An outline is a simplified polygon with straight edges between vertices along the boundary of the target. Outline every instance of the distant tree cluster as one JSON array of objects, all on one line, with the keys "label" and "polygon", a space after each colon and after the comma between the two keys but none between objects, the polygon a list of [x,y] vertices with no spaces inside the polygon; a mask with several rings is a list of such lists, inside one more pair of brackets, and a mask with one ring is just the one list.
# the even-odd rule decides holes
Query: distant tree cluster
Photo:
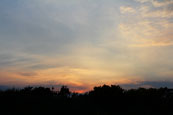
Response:
[{"label": "distant tree cluster", "polygon": [[153,88],[148,89],[142,88],[126,90],[117,85],[112,85],[110,86],[106,85],[96,87],[91,91],[87,92],[83,94],[74,93],[70,92],[69,88],[65,86],[61,87],[60,91],[54,91],[53,88],[35,87],[27,87],[23,89],[19,90],[15,89],[11,89],[4,91],[0,91],[0,115],[173,115],[173,94],[172,89],[165,88],[161,88],[157,89]]}]

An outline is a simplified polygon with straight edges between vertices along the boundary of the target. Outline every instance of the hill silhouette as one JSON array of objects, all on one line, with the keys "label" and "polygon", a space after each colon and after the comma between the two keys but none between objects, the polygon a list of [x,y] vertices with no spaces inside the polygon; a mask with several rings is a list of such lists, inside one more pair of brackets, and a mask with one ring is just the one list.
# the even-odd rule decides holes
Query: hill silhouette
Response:
[{"label": "hill silhouette", "polygon": [[126,90],[117,85],[112,85],[110,86],[106,85],[95,87],[90,91],[82,94],[70,92],[69,88],[65,86],[61,87],[60,91],[54,91],[53,88],[37,87],[26,87],[23,89],[18,90],[16,89],[11,89],[3,91],[0,91],[0,115],[172,115],[173,113],[172,106],[173,108],[173,90],[166,88],[152,88],[148,89],[142,88]]}]

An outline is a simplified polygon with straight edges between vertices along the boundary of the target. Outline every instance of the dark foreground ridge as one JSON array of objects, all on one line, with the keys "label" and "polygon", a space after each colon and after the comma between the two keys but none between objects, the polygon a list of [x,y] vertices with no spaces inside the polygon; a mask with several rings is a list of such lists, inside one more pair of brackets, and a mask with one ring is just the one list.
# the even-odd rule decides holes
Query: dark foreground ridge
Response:
[{"label": "dark foreground ridge", "polygon": [[62,86],[61,90],[57,92],[52,90],[54,88],[35,87],[37,88],[29,87],[20,90],[12,89],[4,91],[0,91],[0,115],[173,115],[173,93],[171,89],[165,88],[153,89],[155,88],[146,89],[142,88],[127,90],[122,89],[120,86],[115,85],[107,86],[109,85],[105,85],[98,87],[94,87],[94,89],[84,94],[72,93],[69,90],[66,86]]}]

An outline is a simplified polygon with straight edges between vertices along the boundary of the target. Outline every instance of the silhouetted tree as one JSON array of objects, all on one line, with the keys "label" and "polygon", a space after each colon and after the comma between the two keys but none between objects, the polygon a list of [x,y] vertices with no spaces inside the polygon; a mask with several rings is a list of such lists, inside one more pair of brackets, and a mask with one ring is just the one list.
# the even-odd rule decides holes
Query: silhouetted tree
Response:
[{"label": "silhouetted tree", "polygon": [[71,93],[68,87],[66,86],[62,86],[58,94],[61,96],[65,97],[69,97]]}]

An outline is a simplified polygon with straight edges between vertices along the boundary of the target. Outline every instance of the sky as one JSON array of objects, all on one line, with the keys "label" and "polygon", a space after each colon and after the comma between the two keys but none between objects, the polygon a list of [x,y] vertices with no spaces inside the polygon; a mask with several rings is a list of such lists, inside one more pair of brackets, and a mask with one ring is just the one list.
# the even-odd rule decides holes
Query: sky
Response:
[{"label": "sky", "polygon": [[118,84],[135,85],[140,84],[153,87],[156,83],[158,87],[165,83],[169,86],[173,80],[173,4],[173,0],[0,0],[0,86],[19,86],[36,85],[55,86],[66,85],[77,91],[82,91],[90,89],[94,86],[105,84]]}]

